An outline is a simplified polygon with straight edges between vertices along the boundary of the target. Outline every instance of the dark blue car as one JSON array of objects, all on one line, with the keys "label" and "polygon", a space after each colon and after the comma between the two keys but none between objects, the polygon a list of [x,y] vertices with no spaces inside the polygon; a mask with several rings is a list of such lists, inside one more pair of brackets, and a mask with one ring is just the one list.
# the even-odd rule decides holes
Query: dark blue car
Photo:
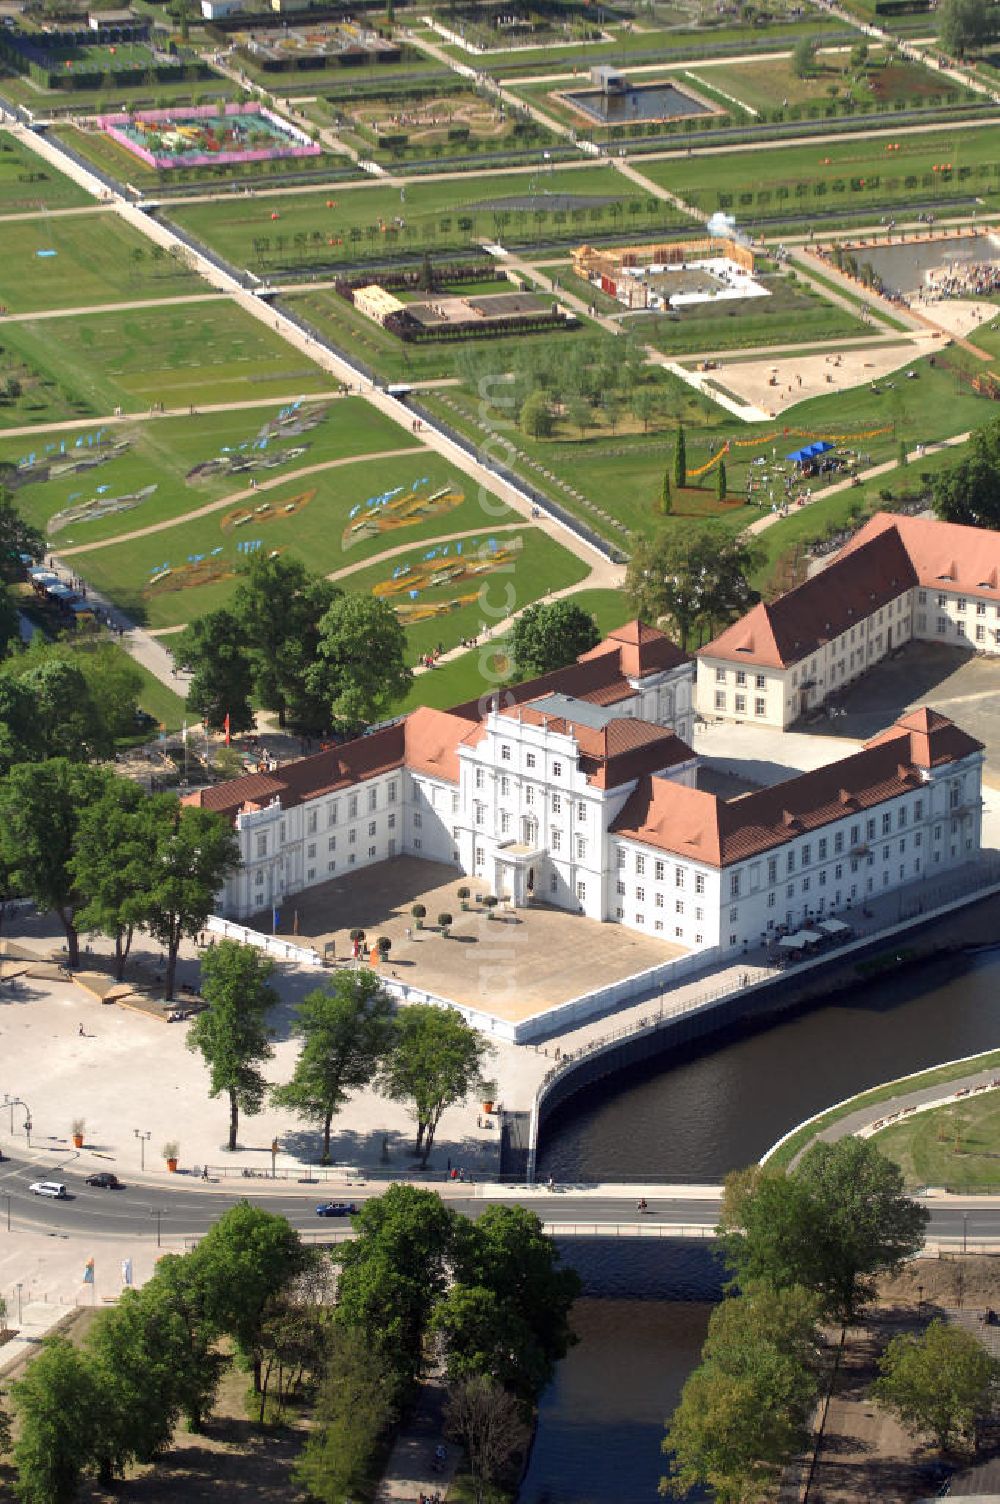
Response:
[{"label": "dark blue car", "polygon": [[354,1203],[346,1202],[327,1202],[316,1206],[316,1215],[322,1217],[347,1217],[355,1215],[358,1209]]}]

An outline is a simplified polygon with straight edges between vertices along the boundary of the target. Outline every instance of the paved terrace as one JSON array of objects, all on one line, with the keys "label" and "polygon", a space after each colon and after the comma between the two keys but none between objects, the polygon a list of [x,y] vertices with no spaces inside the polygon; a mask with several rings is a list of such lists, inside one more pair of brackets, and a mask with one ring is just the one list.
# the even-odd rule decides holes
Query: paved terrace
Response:
[{"label": "paved terrace", "polygon": [[[467,885],[474,896],[491,891],[486,882],[456,876],[453,867],[405,856],[381,863],[311,888],[287,900],[282,912],[282,932],[324,954],[327,943],[335,945],[335,957],[342,961],[351,956],[350,930],[364,928],[370,943],[383,934],[393,942],[385,973],[397,980],[517,1023],[600,987],[687,953],[684,947],[543,905],[507,912],[503,905],[494,921],[475,903],[463,914],[457,889]],[[249,921],[253,927],[270,933],[272,914],[266,910]],[[455,919],[447,938],[440,932],[436,917],[445,911]],[[410,908],[421,902],[428,912],[419,931]],[[291,935],[297,916],[298,936]]]}]

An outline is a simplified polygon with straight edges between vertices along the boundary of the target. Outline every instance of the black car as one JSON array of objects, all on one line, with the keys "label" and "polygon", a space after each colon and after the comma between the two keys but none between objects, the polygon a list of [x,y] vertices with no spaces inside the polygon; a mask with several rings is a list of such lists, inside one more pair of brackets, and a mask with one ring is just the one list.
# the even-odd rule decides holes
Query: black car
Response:
[{"label": "black car", "polygon": [[123,1184],[113,1172],[97,1172],[85,1178],[85,1185],[93,1187],[115,1190],[124,1188]]},{"label": "black car", "polygon": [[355,1215],[359,1209],[354,1203],[336,1202],[327,1202],[316,1206],[316,1216],[327,1217],[347,1217]]}]

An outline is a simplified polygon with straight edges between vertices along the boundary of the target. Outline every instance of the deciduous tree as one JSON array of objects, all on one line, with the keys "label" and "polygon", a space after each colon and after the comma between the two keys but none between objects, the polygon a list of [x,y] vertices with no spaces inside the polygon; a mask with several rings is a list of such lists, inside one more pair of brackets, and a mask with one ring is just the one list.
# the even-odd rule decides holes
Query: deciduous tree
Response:
[{"label": "deciduous tree", "polygon": [[971,51],[977,51],[995,39],[1000,31],[1000,22],[996,14],[997,7],[988,0],[941,0],[937,13],[937,31],[939,44],[947,52],[956,57],[961,58]]},{"label": "deciduous tree", "polygon": [[319,622],[315,657],[305,676],[308,692],[324,706],[328,723],[346,731],[358,731],[387,714],[407,692],[413,676],[406,663],[406,635],[398,616],[388,603],[368,594],[350,593],[334,601]]},{"label": "deciduous tree", "polygon": [[874,1292],[874,1275],[896,1270],[922,1246],[928,1212],[905,1195],[902,1172],[870,1142],[847,1136],[833,1144],[817,1143],[790,1175],[768,1168],[729,1179],[720,1224],[726,1258],[740,1285],[762,1281],[779,1289],[792,1284],[804,1286],[818,1295],[826,1317],[849,1323]]},{"label": "deciduous tree", "polygon": [[177,958],[182,938],[197,934],[204,926],[227,876],[239,865],[239,845],[228,823],[211,811],[192,806],[184,806],[173,795],[155,796],[154,814],[158,831],[147,915],[149,929],[166,950],[165,997],[173,999]]},{"label": "deciduous tree", "polygon": [[13,1454],[17,1477],[16,1490],[22,1504],[73,1504],[82,1477],[93,1464],[96,1449],[101,1443],[105,1418],[98,1385],[90,1361],[63,1336],[47,1337],[21,1378],[11,1387],[19,1428]]},{"label": "deciduous tree", "polygon": [[496,1486],[525,1452],[530,1434],[518,1401],[488,1375],[480,1372],[451,1386],[445,1408],[446,1434],[461,1444],[466,1453],[476,1504],[486,1504]]},{"label": "deciduous tree", "polygon": [[210,1096],[227,1095],[230,1103],[229,1151],[236,1151],[240,1111],[252,1115],[260,1112],[267,1094],[267,1084],[259,1067],[274,1055],[270,1041],[273,1035],[266,1022],[267,1011],[277,1002],[277,994],[269,982],[274,969],[271,960],[250,946],[225,939],[203,954],[201,991],[207,1006],[196,1018],[187,1037],[188,1048],[201,1054],[210,1072]]},{"label": "deciduous tree", "polygon": [[757,566],[761,555],[760,546],[731,536],[717,527],[683,528],[663,529],[651,539],[641,540],[634,548],[626,573],[625,593],[634,614],[651,623],[666,616],[677,635],[680,646],[685,652],[695,629],[711,629],[740,615],[760,598],[749,582],[749,575]]},{"label": "deciduous tree", "polygon": [[932,481],[932,492],[934,509],[938,517],[946,521],[989,529],[1000,528],[1000,420],[995,420],[972,433],[965,457],[935,474]]},{"label": "deciduous tree", "polygon": [[122,981],[135,929],[147,918],[157,842],[156,806],[135,783],[117,776],[106,784],[99,796],[81,812],[70,869],[83,904],[75,917],[78,930],[97,931],[115,939],[115,979]]},{"label": "deciduous tree", "polygon": [[0,487],[0,581],[13,584],[23,577],[22,555],[27,555],[36,562],[43,557],[45,545],[44,537],[38,529],[27,523],[15,506],[12,496],[6,488]]},{"label": "deciduous tree", "polygon": [[251,702],[254,686],[254,678],[245,629],[232,610],[222,608],[194,621],[172,643],[174,661],[192,674],[187,696],[188,707],[211,729],[220,730],[228,715],[231,733],[250,731],[256,723]]},{"label": "deciduous tree", "polygon": [[527,607],[515,621],[512,639],[512,650],[519,677],[525,678],[539,676],[572,663],[581,655],[597,645],[600,640],[600,634],[594,617],[570,599],[554,601],[550,604],[538,603]]},{"label": "deciduous tree", "polygon": [[919,1337],[903,1333],[892,1339],[879,1361],[880,1376],[871,1391],[878,1402],[895,1414],[906,1428],[918,1434],[930,1434],[939,1450],[946,1451],[960,1445],[975,1449],[979,1427],[995,1406],[1000,1367],[972,1333],[936,1318]]},{"label": "deciduous tree", "polygon": [[394,1036],[394,1005],[374,973],[366,969],[337,973],[327,986],[309,992],[299,1005],[291,1030],[303,1041],[291,1080],[273,1090],[272,1101],[320,1124],[323,1134],[322,1163],[329,1163],[331,1123],[351,1092],[368,1084],[389,1052]]},{"label": "deciduous tree", "polygon": [[448,1107],[462,1101],[484,1085],[483,1066],[493,1051],[487,1040],[455,1011],[430,1004],[410,1004],[397,1015],[396,1043],[380,1077],[383,1092],[392,1099],[408,1104],[417,1124],[415,1151],[426,1165],[442,1113]]},{"label": "deciduous tree", "polygon": [[33,900],[39,910],[55,912],[66,934],[67,964],[72,968],[79,966],[79,944],[76,913],[81,901],[73,867],[80,822],[86,809],[99,800],[116,776],[108,770],[71,763],[63,758],[32,764],[17,764],[0,783],[0,862],[6,870],[12,890]]},{"label": "deciduous tree", "polygon": [[395,1374],[381,1351],[368,1342],[362,1330],[340,1325],[329,1333],[326,1370],[318,1390],[309,1435],[295,1471],[297,1482],[317,1504],[345,1504],[358,1497],[368,1484],[371,1465],[379,1443],[396,1415]]}]

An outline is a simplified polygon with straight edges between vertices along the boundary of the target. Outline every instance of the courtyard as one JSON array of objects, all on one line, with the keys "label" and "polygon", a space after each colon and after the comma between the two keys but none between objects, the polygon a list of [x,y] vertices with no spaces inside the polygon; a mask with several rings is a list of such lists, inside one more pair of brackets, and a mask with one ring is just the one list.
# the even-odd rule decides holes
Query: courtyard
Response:
[{"label": "courtyard", "polygon": [[[488,918],[486,910],[470,900],[470,911],[463,913],[457,889],[466,885],[474,896],[490,892],[488,883],[460,876],[452,866],[402,856],[320,884],[285,899],[280,932],[289,936],[296,927],[299,943],[312,944],[321,956],[332,943],[338,963],[352,955],[351,929],[363,928],[370,944],[384,934],[392,943],[384,972],[402,982],[517,1023],[618,979],[650,968],[686,953],[683,947],[538,904]],[[418,930],[410,909],[419,902],[426,907],[425,928]],[[269,931],[272,917],[269,910],[248,921],[254,928]],[[441,933],[436,917],[443,912],[454,916],[448,937]]]}]

